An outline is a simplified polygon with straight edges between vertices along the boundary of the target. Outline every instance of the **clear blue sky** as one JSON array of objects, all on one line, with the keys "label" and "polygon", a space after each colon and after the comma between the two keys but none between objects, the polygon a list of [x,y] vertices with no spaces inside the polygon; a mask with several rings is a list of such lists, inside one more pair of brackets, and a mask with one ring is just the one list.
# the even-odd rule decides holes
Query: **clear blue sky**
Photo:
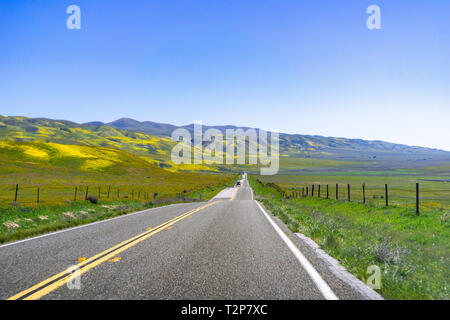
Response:
[{"label": "clear blue sky", "polygon": [[[185,124],[200,120],[209,125],[232,124],[274,129],[284,132],[383,140],[450,150],[450,1],[378,0],[292,0],[189,0],[131,1],[55,0],[13,1],[1,0],[0,5],[0,114],[55,118],[83,122],[96,120],[109,121],[124,117],[177,124]],[[369,31],[366,26],[366,7],[375,3],[381,7],[382,30]],[[67,30],[66,25],[66,9],[71,3],[81,7],[81,30]]]}]

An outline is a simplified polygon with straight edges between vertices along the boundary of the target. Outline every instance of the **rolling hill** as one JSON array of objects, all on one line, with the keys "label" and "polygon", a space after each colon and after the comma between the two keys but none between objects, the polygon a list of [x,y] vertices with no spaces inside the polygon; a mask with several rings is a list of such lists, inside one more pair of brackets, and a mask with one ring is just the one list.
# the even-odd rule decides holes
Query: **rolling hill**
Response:
[{"label": "rolling hill", "polygon": [[[42,118],[8,117],[0,116],[0,140],[22,142],[40,142],[73,145],[98,146],[103,148],[118,149],[132,154],[166,170],[177,171],[182,170],[205,171],[217,171],[230,170],[230,166],[190,165],[177,166],[170,162],[170,152],[175,144],[170,138],[171,132],[177,128],[185,128],[192,132],[194,128],[192,124],[180,127],[169,124],[165,124],[148,121],[140,122],[132,119],[124,118],[108,123],[98,121],[81,124],[64,120],[55,120]],[[280,146],[281,166],[286,169],[306,169],[321,166],[330,167],[351,165],[356,166],[366,166],[369,162],[371,167],[418,167],[438,165],[450,161],[450,152],[434,149],[408,146],[381,141],[368,141],[360,139],[352,139],[280,133]],[[236,129],[236,126],[214,126],[223,132],[227,129]],[[203,126],[205,131],[212,126]],[[236,169],[243,169],[237,165]],[[244,126],[244,130],[250,129]]]},{"label": "rolling hill", "polygon": [[[431,160],[444,159],[450,159],[450,152],[430,148],[416,147],[380,141],[370,141],[359,139],[353,139],[330,137],[326,137],[315,135],[290,134],[280,133],[280,153],[286,155],[297,157],[312,158],[340,159],[343,160],[358,160],[387,159],[420,160],[427,159]],[[193,133],[193,124],[182,126],[176,126],[168,124],[164,124],[148,121],[140,122],[136,120],[127,118],[123,118],[109,123],[103,124],[118,129],[122,129],[145,133],[165,137],[170,137],[171,133],[177,128],[184,128]],[[221,130],[223,133],[227,129],[235,129],[240,128],[246,130],[252,128],[246,127],[238,127],[230,125],[207,126],[203,125],[203,130],[214,128]],[[95,123],[97,127],[99,122],[84,124],[91,126]]]}]

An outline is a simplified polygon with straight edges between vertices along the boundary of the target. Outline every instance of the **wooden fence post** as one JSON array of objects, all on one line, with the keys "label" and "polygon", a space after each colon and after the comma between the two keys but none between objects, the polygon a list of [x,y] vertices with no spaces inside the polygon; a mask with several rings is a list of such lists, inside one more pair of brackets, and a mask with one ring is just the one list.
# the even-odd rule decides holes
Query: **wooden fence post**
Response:
[{"label": "wooden fence post", "polygon": [[75,188],[74,197],[74,201],[78,200],[77,199],[77,185]]},{"label": "wooden fence post", "polygon": [[117,188],[117,197],[119,200],[120,196],[120,190],[121,189]]},{"label": "wooden fence post", "polygon": [[308,196],[309,190],[307,186],[306,189],[306,196]]},{"label": "wooden fence post", "polygon": [[385,201],[386,207],[387,207],[389,203],[388,198],[388,184],[385,184]]},{"label": "wooden fence post", "polygon": [[329,186],[327,183],[326,188],[326,199],[329,199]]},{"label": "wooden fence post", "polygon": [[338,200],[338,184],[336,184],[336,200]]},{"label": "wooden fence post", "polygon": [[419,210],[419,183],[416,183],[416,214],[418,217],[420,213]]},{"label": "wooden fence post", "polygon": [[363,204],[367,203],[366,202],[365,193],[365,184],[364,182],[362,186],[363,196]]},{"label": "wooden fence post", "polygon": [[319,183],[318,188],[318,195],[319,199],[321,195],[320,193],[321,189],[321,185]]},{"label": "wooden fence post", "polygon": [[110,188],[112,187],[108,186],[108,190],[107,197],[109,200],[110,196]]},{"label": "wooden fence post", "polygon": [[38,183],[37,188],[37,203],[41,202],[40,201],[40,186]]},{"label": "wooden fence post", "polygon": [[311,196],[314,197],[314,183],[312,186],[311,192]]},{"label": "wooden fence post", "polygon": [[89,188],[88,186],[86,187],[85,200],[87,200],[88,194],[88,189],[89,191],[88,187]]},{"label": "wooden fence post", "polygon": [[350,184],[348,184],[348,201],[350,202],[351,201],[350,192]]},{"label": "wooden fence post", "polygon": [[100,199],[101,193],[101,186],[99,186],[98,191],[98,199]]},{"label": "wooden fence post", "polygon": [[16,184],[15,192],[14,203],[18,202],[17,201],[18,195],[18,190],[19,186],[20,185]]}]

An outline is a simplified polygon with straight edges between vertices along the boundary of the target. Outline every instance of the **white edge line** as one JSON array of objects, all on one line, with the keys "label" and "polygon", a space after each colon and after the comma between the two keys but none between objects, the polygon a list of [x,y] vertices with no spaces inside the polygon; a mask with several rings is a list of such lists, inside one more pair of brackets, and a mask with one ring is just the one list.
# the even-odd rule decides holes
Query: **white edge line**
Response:
[{"label": "white edge line", "polygon": [[20,240],[0,245],[0,248],[6,247],[29,241],[54,235],[75,230],[80,228],[89,227],[98,224],[108,222],[119,219],[124,218],[154,210],[185,204],[189,203],[175,203],[177,204],[172,204],[164,206],[157,207],[155,208],[151,208],[139,211],[121,215],[113,218],[98,221],[69,228],[41,235]]},{"label": "white edge line", "polygon": [[314,267],[279,227],[270,217],[258,201],[255,201],[258,206],[265,216],[269,221],[272,226],[294,255],[304,268],[312,279],[320,291],[327,300],[339,300],[327,283],[323,279]]}]

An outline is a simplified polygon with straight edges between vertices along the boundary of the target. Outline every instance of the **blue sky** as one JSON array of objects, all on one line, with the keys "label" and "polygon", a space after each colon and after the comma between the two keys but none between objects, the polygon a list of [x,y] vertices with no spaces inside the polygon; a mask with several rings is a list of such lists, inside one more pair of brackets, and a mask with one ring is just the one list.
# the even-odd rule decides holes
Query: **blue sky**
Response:
[{"label": "blue sky", "polygon": [[[258,0],[103,1],[55,0],[13,1],[1,0],[0,8],[0,114],[55,118],[83,122],[96,120],[110,121],[123,117],[185,125],[199,120],[208,125],[231,124],[276,129],[282,132],[383,140],[450,150],[450,1],[378,0],[318,0],[314,1]],[[67,30],[66,25],[66,9],[71,3],[81,7],[81,30]],[[382,30],[367,30],[367,6],[375,4],[381,8]]]}]

